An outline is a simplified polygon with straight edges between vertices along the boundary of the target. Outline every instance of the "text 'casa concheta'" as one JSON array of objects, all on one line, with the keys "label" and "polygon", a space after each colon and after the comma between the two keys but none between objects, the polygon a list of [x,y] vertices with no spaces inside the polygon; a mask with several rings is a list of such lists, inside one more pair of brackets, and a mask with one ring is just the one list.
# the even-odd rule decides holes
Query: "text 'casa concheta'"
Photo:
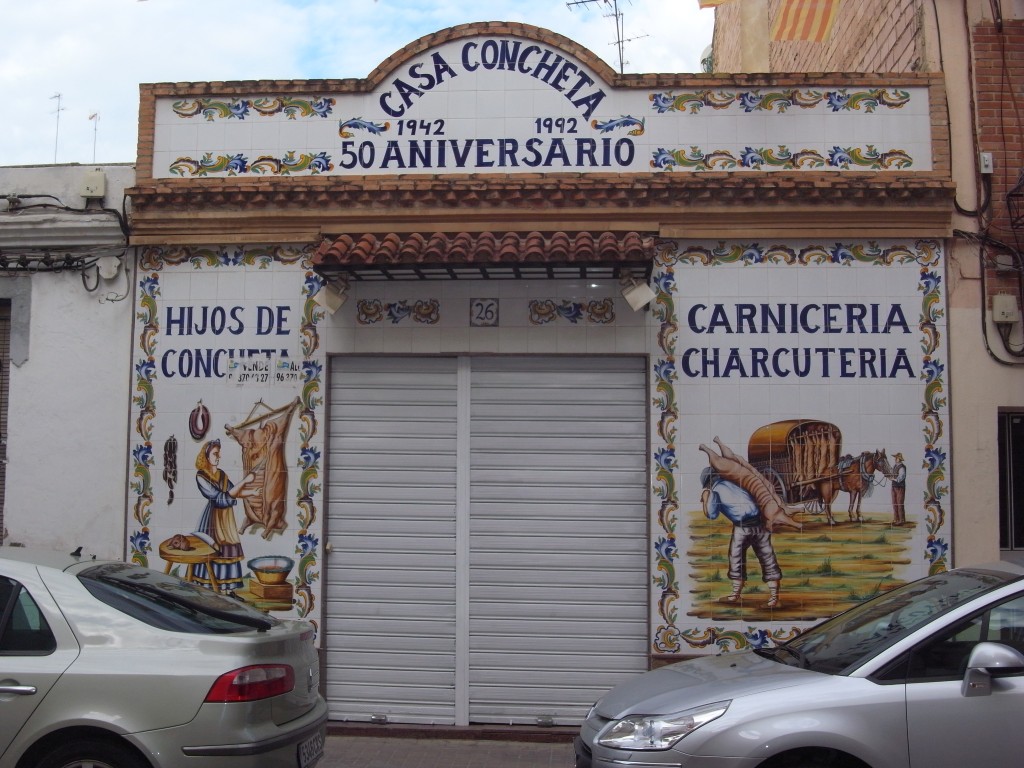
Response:
[{"label": "text 'casa concheta'", "polygon": [[[576,64],[554,50],[518,40],[488,39],[482,42],[473,39],[463,44],[459,64],[464,72],[472,73],[481,70],[505,71],[530,77],[559,92],[588,120],[606,96],[606,91],[595,86],[595,81]],[[419,61],[410,65],[402,76],[392,80],[390,89],[383,92],[379,98],[380,107],[388,115],[399,119],[420,98],[439,85],[461,74],[438,52],[434,52],[428,61]]]}]

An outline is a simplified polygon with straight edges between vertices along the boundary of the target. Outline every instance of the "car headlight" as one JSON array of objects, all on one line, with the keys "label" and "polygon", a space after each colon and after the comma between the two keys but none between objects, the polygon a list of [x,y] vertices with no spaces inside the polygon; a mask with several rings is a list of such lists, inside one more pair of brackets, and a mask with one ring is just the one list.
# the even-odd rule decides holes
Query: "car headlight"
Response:
[{"label": "car headlight", "polygon": [[598,738],[598,743],[607,747],[629,750],[659,750],[668,749],[681,739],[701,726],[722,716],[727,711],[730,701],[723,701],[671,714],[647,716],[635,715],[617,721]]}]

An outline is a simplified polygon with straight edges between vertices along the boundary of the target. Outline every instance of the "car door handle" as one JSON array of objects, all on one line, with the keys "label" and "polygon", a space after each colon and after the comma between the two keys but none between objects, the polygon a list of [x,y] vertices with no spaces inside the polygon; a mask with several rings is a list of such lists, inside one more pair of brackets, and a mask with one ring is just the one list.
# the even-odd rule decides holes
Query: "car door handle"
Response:
[{"label": "car door handle", "polygon": [[37,688],[33,686],[11,685],[0,685],[0,694],[5,693],[20,695],[33,695],[37,693]]}]

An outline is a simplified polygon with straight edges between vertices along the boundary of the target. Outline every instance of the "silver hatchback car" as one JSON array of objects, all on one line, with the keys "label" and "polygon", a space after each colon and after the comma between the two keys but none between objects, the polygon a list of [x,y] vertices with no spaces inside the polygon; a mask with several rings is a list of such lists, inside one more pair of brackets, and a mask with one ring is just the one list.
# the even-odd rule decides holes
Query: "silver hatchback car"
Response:
[{"label": "silver hatchback car", "polygon": [[4,548],[0,552],[0,768],[313,768],[323,753],[328,708],[319,693],[319,665],[312,624],[269,617],[244,603],[159,572],[130,564]]},{"label": "silver hatchback car", "polygon": [[659,668],[620,685],[599,700],[588,715],[575,742],[577,768],[660,768],[667,766],[730,768],[1015,768],[1024,764],[1024,569],[1002,564],[988,568],[959,569],[931,576],[890,591],[809,630],[783,645],[696,659]]}]

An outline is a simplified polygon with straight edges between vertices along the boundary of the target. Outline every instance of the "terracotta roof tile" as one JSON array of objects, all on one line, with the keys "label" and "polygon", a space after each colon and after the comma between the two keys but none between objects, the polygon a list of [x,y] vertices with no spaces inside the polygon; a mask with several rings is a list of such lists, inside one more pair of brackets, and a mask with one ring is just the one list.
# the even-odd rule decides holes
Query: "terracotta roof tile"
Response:
[{"label": "terracotta roof tile", "polygon": [[357,208],[403,207],[480,210],[497,209],[596,207],[600,205],[641,209],[652,206],[681,205],[709,202],[719,205],[745,205],[751,200],[776,205],[840,203],[851,197],[887,206],[895,201],[916,205],[940,202],[950,204],[954,185],[945,174],[930,172],[909,173],[869,172],[845,173],[772,173],[706,172],[702,173],[597,175],[565,175],[542,180],[501,175],[388,177],[319,177],[265,180],[227,178],[221,179],[140,181],[129,191],[136,213],[193,210],[289,210],[332,207]]},{"label": "terracotta roof tile", "polygon": [[312,257],[314,269],[325,277],[340,273],[365,275],[370,272],[391,276],[395,269],[410,268],[410,276],[425,277],[424,268],[440,269],[473,268],[486,276],[519,277],[521,267],[576,268],[579,274],[590,274],[597,269],[614,276],[627,269],[649,273],[654,251],[654,236],[632,232],[583,232],[566,232],[446,233],[398,233],[351,235],[346,234],[322,241]]}]

